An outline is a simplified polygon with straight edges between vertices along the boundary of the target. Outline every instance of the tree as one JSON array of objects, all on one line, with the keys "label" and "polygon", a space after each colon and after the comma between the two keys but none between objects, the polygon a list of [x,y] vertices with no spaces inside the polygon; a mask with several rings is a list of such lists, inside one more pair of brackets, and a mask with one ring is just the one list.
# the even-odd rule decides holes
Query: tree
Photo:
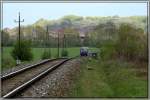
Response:
[{"label": "tree", "polygon": [[3,30],[1,31],[2,35],[2,46],[9,46],[13,44],[13,42],[10,38],[9,33]]},{"label": "tree", "polygon": [[[95,27],[95,29],[93,33],[94,33],[94,36],[91,37],[95,40],[97,47],[101,47],[104,43],[110,40],[115,41],[116,41],[118,30],[115,24],[110,20],[108,21],[107,21],[103,23],[101,23]],[[97,38],[94,38],[95,37]]]},{"label": "tree", "polygon": [[20,42],[20,47],[19,44],[18,40],[14,46],[14,48],[11,53],[12,56],[15,60],[20,59],[18,60],[28,61],[32,59],[33,57],[30,46],[30,42],[28,41],[23,40],[21,41]]},{"label": "tree", "polygon": [[128,60],[134,60],[145,59],[148,57],[146,56],[147,50],[146,41],[143,40],[147,40],[143,33],[144,33],[144,30],[140,28],[136,28],[136,27],[130,24],[126,24],[124,23],[122,24],[121,24],[119,29],[118,32],[118,38],[116,46],[116,49],[120,57],[123,57]]}]

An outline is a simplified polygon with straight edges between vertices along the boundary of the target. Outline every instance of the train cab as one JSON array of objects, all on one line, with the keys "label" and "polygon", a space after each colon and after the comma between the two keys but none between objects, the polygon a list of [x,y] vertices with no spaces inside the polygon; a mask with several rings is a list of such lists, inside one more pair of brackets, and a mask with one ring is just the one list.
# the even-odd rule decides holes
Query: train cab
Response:
[{"label": "train cab", "polygon": [[89,48],[87,47],[81,47],[80,50],[80,56],[88,56],[88,52]]}]

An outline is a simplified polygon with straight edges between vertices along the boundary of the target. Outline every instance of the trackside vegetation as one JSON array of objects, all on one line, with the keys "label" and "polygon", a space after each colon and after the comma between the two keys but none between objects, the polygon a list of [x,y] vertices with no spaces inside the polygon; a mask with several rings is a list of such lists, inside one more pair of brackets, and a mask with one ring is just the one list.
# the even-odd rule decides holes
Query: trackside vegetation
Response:
[{"label": "trackside vegetation", "polygon": [[118,29],[112,28],[106,28],[105,30],[98,26],[100,28],[97,28],[97,32],[105,32],[105,34],[110,34],[108,33],[114,34],[112,35],[108,35],[109,39],[105,40],[100,39],[99,42],[99,51],[100,51],[98,59],[86,58],[82,58],[80,59],[84,59],[83,63],[81,67],[81,71],[73,86],[73,88],[69,95],[72,97],[147,97],[148,95],[148,83],[147,79],[148,75],[148,65],[147,38],[142,29],[137,28],[131,25],[132,24],[122,23]]},{"label": "trackside vegetation", "polygon": [[30,43],[31,45],[30,41],[24,41],[26,40],[22,41],[24,40],[20,41],[20,43],[17,41],[15,44],[13,49],[11,53],[12,57],[16,60],[19,59],[23,61],[28,61],[32,60],[33,56],[31,51],[31,47]]},{"label": "trackside vegetation", "polygon": [[[69,96],[72,97],[147,97],[148,95],[147,93],[148,89],[147,84],[148,86],[147,80],[146,78],[136,76],[141,73],[140,72],[136,72],[137,66],[131,63],[119,60],[112,60],[102,61],[89,58],[90,59],[84,59],[84,62],[82,63],[80,75],[79,73],[78,77],[73,85],[73,87],[69,93]],[[88,67],[92,68],[92,70],[88,70]]]},{"label": "trackside vegetation", "polygon": [[[13,47],[3,47],[2,50],[3,54],[2,52],[2,70],[8,69],[9,68],[14,67],[16,66],[16,62],[11,55],[11,53],[13,49]],[[31,51],[33,55],[33,59],[29,62],[34,61],[36,61],[42,59],[43,55],[43,54],[45,51],[49,51],[50,49],[48,48],[30,48],[32,49]],[[71,47],[73,48],[68,48],[66,49],[68,54],[67,53],[68,57],[73,57],[79,55],[80,48],[78,47]],[[51,58],[56,58],[57,56],[57,48],[51,48],[51,54]],[[91,50],[97,50],[97,48],[91,48]],[[27,61],[23,61],[25,62],[21,62],[24,63],[30,63]],[[60,55],[62,50],[63,49],[60,49]],[[45,53],[46,57],[47,59],[47,56]],[[48,57],[49,59],[49,56]]]}]

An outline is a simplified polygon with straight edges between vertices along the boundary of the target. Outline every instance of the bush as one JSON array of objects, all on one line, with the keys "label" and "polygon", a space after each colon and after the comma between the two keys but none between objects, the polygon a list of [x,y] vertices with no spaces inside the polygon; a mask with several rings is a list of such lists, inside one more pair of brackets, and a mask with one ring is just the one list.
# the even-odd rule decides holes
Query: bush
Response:
[{"label": "bush", "polygon": [[31,42],[27,41],[23,40],[25,41],[20,41],[20,49],[19,46],[19,42],[16,42],[14,46],[14,48],[11,53],[12,57],[16,60],[19,59],[24,61],[28,61],[32,59],[33,57],[31,50],[30,43]]},{"label": "bush", "polygon": [[67,57],[68,55],[68,51],[66,50],[62,50],[61,53],[62,58],[63,57]]},{"label": "bush", "polygon": [[132,97],[130,96],[135,97],[146,97],[147,95],[147,82],[146,80],[142,80],[139,78],[137,78],[137,72],[135,70],[131,70],[135,65],[132,64],[124,61],[116,60],[110,60],[112,61],[107,61],[101,62],[101,66],[99,65],[102,71],[102,72],[106,73],[104,75],[105,77],[104,82],[106,82],[109,86],[113,92],[113,97]]},{"label": "bush", "polygon": [[100,58],[103,60],[108,60],[114,58],[116,55],[116,51],[115,47],[116,43],[113,41],[105,41],[101,48],[100,49]]},{"label": "bush", "polygon": [[10,68],[14,66],[15,66],[16,62],[15,61],[12,57],[2,57],[2,70],[4,70],[8,68]]},{"label": "bush", "polygon": [[51,58],[51,52],[49,51],[44,51],[41,58],[43,59],[47,59]]}]

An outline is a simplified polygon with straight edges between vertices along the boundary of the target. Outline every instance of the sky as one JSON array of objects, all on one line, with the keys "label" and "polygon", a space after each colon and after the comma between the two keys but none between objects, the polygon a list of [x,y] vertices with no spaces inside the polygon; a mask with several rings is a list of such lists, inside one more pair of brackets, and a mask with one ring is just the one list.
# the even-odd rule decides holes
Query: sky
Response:
[{"label": "sky", "polygon": [[16,27],[18,24],[14,22],[15,19],[18,20],[18,13],[19,11],[21,15],[21,19],[24,19],[24,22],[20,24],[22,25],[26,25],[35,23],[38,20],[42,18],[50,20],[58,19],[66,15],[72,15],[85,16],[83,17],[90,16],[112,16],[116,15],[121,16],[146,16],[147,14],[147,3],[3,3],[3,28],[7,28],[5,27],[11,28]]}]

